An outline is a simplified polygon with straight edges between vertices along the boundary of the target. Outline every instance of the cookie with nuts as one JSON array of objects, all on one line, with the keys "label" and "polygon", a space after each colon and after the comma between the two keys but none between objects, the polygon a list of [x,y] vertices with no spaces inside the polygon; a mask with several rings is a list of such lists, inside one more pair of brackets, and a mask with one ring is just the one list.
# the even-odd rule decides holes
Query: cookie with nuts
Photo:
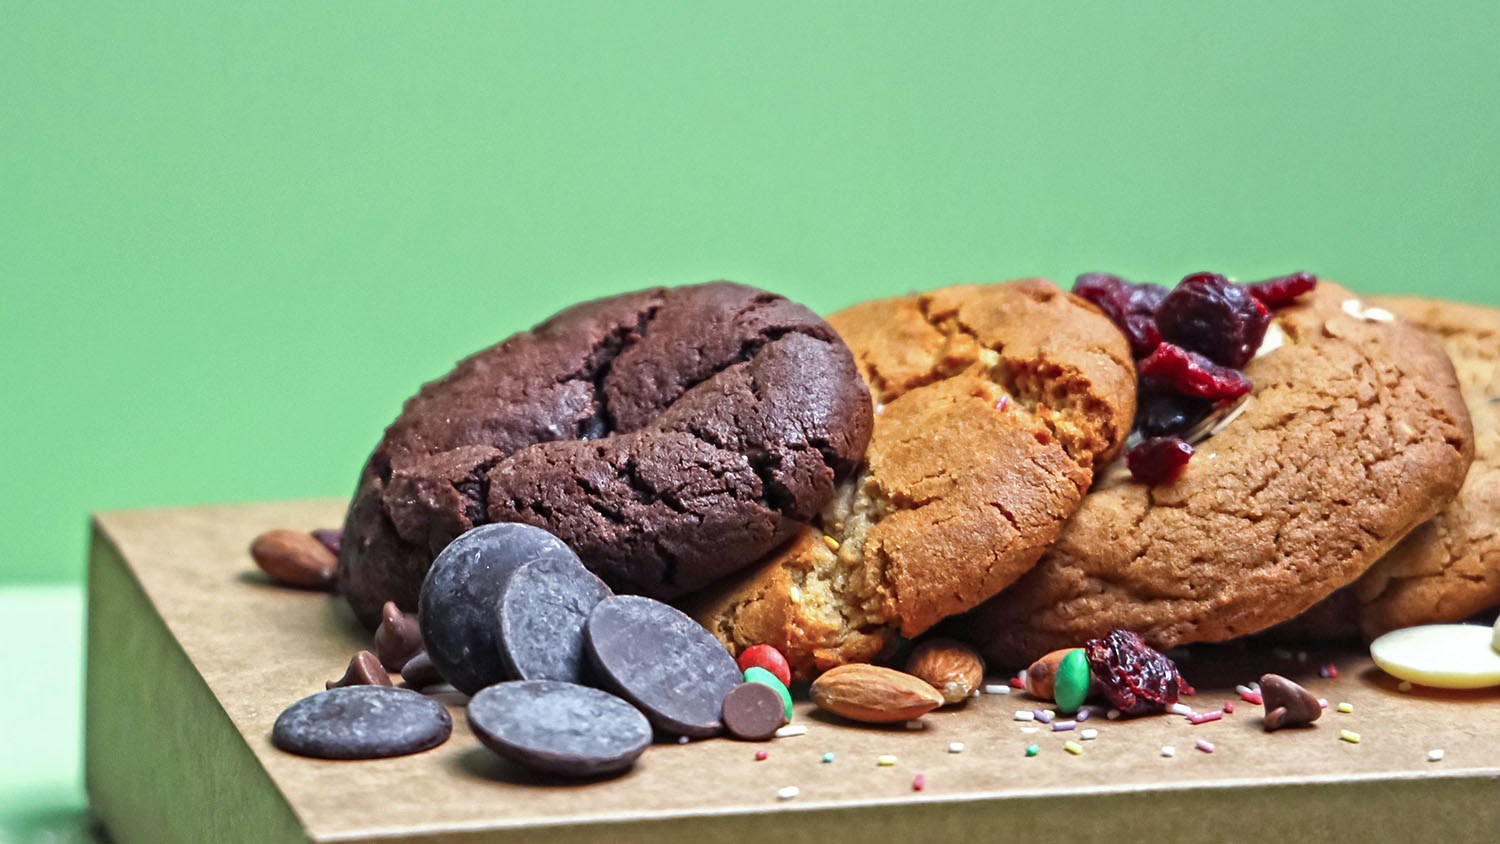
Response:
[{"label": "cookie with nuts", "polygon": [[693,604],[693,614],[734,652],[765,642],[784,652],[796,677],[807,678],[836,665],[869,660],[889,650],[900,636],[916,636],[947,616],[972,608],[1026,572],[1058,534],[1088,489],[1094,468],[1116,455],[1134,414],[1135,374],[1125,337],[1098,310],[1041,279],[986,285],[963,285],[852,306],[828,317],[848,345],[877,405],[875,424],[863,467],[840,486],[819,519],[748,576],[735,577]]}]

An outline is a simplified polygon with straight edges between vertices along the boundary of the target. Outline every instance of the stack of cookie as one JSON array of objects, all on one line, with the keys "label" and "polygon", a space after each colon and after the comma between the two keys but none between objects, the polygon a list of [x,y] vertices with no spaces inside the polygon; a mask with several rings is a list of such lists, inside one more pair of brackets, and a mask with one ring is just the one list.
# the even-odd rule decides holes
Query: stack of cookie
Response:
[{"label": "stack of cookie", "polygon": [[[337,582],[360,618],[373,625],[385,600],[411,611],[432,558],[455,537],[477,525],[515,520],[557,535],[615,590],[678,600],[734,654],[759,643],[776,647],[803,680],[839,664],[877,660],[939,624],[975,643],[996,666],[1023,667],[1038,655],[1125,628],[1160,648],[1275,630],[1283,635],[1372,635],[1407,624],[1462,619],[1500,600],[1500,311],[1406,299],[1364,301],[1337,285],[1309,277],[1253,296],[1220,278],[1164,332],[1214,333],[1200,312],[1226,295],[1247,312],[1219,362],[1163,342],[1154,319],[1166,289],[1112,281],[1119,298],[1084,300],[1040,279],[953,287],[855,305],[824,319],[779,296],[728,282],[646,291],[578,305],[469,359],[413,396],[367,462],[344,528]],[[1175,372],[1187,393],[1163,397],[1160,372]],[[1141,469],[1165,453],[1168,471]]]}]

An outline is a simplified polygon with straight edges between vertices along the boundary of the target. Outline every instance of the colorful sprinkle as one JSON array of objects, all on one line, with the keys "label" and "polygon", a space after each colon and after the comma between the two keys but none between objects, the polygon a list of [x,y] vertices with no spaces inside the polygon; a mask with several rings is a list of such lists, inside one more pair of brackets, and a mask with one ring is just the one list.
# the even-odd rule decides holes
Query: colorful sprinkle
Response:
[{"label": "colorful sprinkle", "polygon": [[1318,702],[1321,708],[1326,709],[1329,704],[1326,698],[1319,698]]},{"label": "colorful sprinkle", "polygon": [[1107,710],[1106,718],[1111,721],[1120,719],[1122,713],[1117,709],[1113,709]]},{"label": "colorful sprinkle", "polygon": [[1075,716],[1075,720],[1081,723],[1087,720],[1091,715],[1091,709],[1088,707],[1080,707]]},{"label": "colorful sprinkle", "polygon": [[951,742],[948,747],[948,753],[961,753],[965,748],[964,742]]},{"label": "colorful sprinkle", "polygon": [[907,720],[904,725],[905,729],[916,731],[924,730],[926,727],[926,723],[919,719]]},{"label": "colorful sprinkle", "polygon": [[823,540],[826,546],[832,551],[836,552],[839,550],[840,546],[839,542],[832,537],[825,534]]},{"label": "colorful sprinkle", "polygon": [[832,763],[835,759],[835,754],[832,752],[826,752],[822,755],[821,760],[824,763]]},{"label": "colorful sprinkle", "polygon": [[1235,692],[1243,697],[1243,696],[1251,691],[1249,687],[1242,684],[1238,684],[1235,687]]},{"label": "colorful sprinkle", "polygon": [[1166,745],[1161,747],[1160,756],[1170,758],[1175,756],[1175,746]]},{"label": "colorful sprinkle", "polygon": [[1321,667],[1319,673],[1321,678],[1328,679],[1334,679],[1338,677],[1339,673],[1336,665],[1330,663]]},{"label": "colorful sprinkle", "polygon": [[1338,712],[1347,714],[1353,712],[1353,705],[1347,702],[1339,702],[1336,707]]},{"label": "colorful sprinkle", "polygon": [[1083,740],[1093,740],[1097,738],[1098,734],[1098,729],[1087,728],[1080,731],[1080,738]]},{"label": "colorful sprinkle", "polygon": [[1038,744],[1031,744],[1026,746],[1025,751],[1025,757],[1035,757],[1039,752],[1040,749]]},{"label": "colorful sprinkle", "polygon": [[781,738],[805,735],[808,728],[804,725],[788,725],[777,729],[774,734],[776,738]]},{"label": "colorful sprinkle", "polygon": [[1262,696],[1258,691],[1252,690],[1248,690],[1240,694],[1242,700],[1253,705],[1263,705],[1263,700]]},{"label": "colorful sprinkle", "polygon": [[1029,726],[1025,727],[1021,727],[1019,731],[1023,734],[1034,734],[1038,732],[1040,728],[1033,726]]},{"label": "colorful sprinkle", "polygon": [[1226,700],[1223,704],[1222,711],[1228,714],[1233,714],[1234,710],[1234,702],[1231,700]]},{"label": "colorful sprinkle", "polygon": [[1175,702],[1168,707],[1168,711],[1174,714],[1185,716],[1191,716],[1195,714],[1192,708],[1180,702]]},{"label": "colorful sprinkle", "polygon": [[690,743],[690,738],[684,735],[678,737],[677,741],[680,745],[684,745]]},{"label": "colorful sprinkle", "polygon": [[1014,720],[1017,721],[1028,721],[1027,722],[1036,720],[1036,716],[1034,712],[1030,711],[1019,710],[1014,713]]},{"label": "colorful sprinkle", "polygon": [[922,791],[925,786],[925,778],[924,774],[919,773],[915,775],[912,784],[912,789],[915,791]]},{"label": "colorful sprinkle", "polygon": [[1214,753],[1215,745],[1208,741],[1203,739],[1198,739],[1195,745],[1196,749],[1208,753]]},{"label": "colorful sprinkle", "polygon": [[777,792],[777,798],[781,800],[787,800],[797,797],[800,793],[800,789],[796,786],[788,786],[781,789]]},{"label": "colorful sprinkle", "polygon": [[1443,760],[1445,753],[1444,749],[1432,749],[1427,752],[1427,760],[1430,762],[1437,762]]},{"label": "colorful sprinkle", "polygon": [[1009,685],[1013,688],[1025,688],[1025,683],[1023,677],[1018,675],[1010,679]]},{"label": "colorful sprinkle", "polygon": [[1051,727],[1053,732],[1060,731],[1067,731],[1074,730],[1077,725],[1076,720],[1059,720],[1052,723]]},{"label": "colorful sprinkle", "polygon": [[1054,713],[1050,710],[1036,709],[1038,710],[1033,710],[1032,714],[1035,720],[1042,723],[1051,723],[1054,717]]},{"label": "colorful sprinkle", "polygon": [[898,758],[895,755],[886,755],[882,755],[877,758],[877,766],[894,766]]},{"label": "colorful sprinkle", "polygon": [[1083,754],[1083,747],[1078,743],[1074,741],[1066,741],[1063,746],[1065,751],[1075,756]]},{"label": "colorful sprinkle", "polygon": [[754,757],[756,761],[763,761],[768,758],[768,753],[764,750],[760,750],[755,753]]},{"label": "colorful sprinkle", "polygon": [[1360,742],[1361,738],[1359,733],[1348,730],[1340,730],[1340,739],[1347,742],[1356,744]]},{"label": "colorful sprinkle", "polygon": [[1413,686],[1411,682],[1402,680],[1397,687],[1398,692],[1408,693],[1412,690]]},{"label": "colorful sprinkle", "polygon": [[1209,722],[1220,720],[1223,715],[1223,711],[1212,711],[1206,713],[1189,715],[1188,719],[1191,724],[1198,725]]},{"label": "colorful sprinkle", "polygon": [[982,688],[985,695],[1007,695],[1011,693],[1011,686],[1004,684],[987,684]]}]

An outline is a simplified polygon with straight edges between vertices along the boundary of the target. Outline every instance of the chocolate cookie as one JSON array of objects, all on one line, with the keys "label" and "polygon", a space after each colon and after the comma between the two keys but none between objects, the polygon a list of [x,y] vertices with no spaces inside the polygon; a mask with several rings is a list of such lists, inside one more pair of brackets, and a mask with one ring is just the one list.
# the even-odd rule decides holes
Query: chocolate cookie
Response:
[{"label": "chocolate cookie", "polygon": [[861,472],[839,489],[819,520],[748,577],[738,578],[694,603],[693,614],[735,653],[753,644],[770,644],[785,653],[795,676],[806,678],[836,664],[873,659],[902,635],[915,636],[948,615],[968,610],[1006,586],[1032,566],[1079,504],[1097,463],[1117,453],[1134,413],[1134,371],[1125,337],[1093,307],[1039,279],[988,285],[965,285],[856,305],[828,318],[848,343],[877,404],[875,427]]},{"label": "chocolate cookie", "polygon": [[741,284],[719,283],[642,291],[572,306],[539,325],[469,357],[407,401],[365,466],[346,520],[339,558],[339,585],[360,619],[373,626],[386,599],[410,611],[427,567],[446,543],[476,525],[514,520],[541,527],[563,539],[615,590],[669,597],[697,588],[764,556],[817,514],[864,452],[872,423],[870,403],[848,351],[829,325],[799,304]]},{"label": "chocolate cookie", "polygon": [[1500,309],[1406,297],[1375,297],[1370,302],[1408,320],[1438,339],[1454,364],[1474,428],[1474,460],[1457,497],[1434,518],[1417,527],[1357,580],[1286,625],[1278,634],[1326,638],[1363,635],[1368,640],[1394,629],[1421,624],[1458,622],[1500,602]]},{"label": "chocolate cookie", "polygon": [[1433,516],[1457,493],[1472,456],[1472,430],[1453,368],[1436,342],[1332,283],[1321,282],[1313,293],[1275,315],[1284,338],[1281,346],[1249,363],[1245,371],[1256,387],[1243,411],[1198,445],[1197,454],[1173,483],[1149,487],[1112,473],[1087,497],[1056,543],[1029,574],[971,615],[967,630],[996,666],[1021,666],[1040,655],[1119,628],[1135,631],[1159,649],[1195,641],[1217,641],[1257,631],[1295,615],[1355,578],[1417,524]]}]

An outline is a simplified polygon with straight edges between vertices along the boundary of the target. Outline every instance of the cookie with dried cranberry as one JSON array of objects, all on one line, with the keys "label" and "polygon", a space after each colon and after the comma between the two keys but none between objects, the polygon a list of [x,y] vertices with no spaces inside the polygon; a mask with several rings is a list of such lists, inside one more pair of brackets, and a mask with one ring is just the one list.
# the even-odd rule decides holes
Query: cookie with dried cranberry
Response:
[{"label": "cookie with dried cranberry", "polygon": [[1134,413],[1134,370],[1126,338],[1095,308],[1040,279],[987,285],[963,285],[852,306],[829,317],[851,349],[877,404],[874,430],[862,469],[839,489],[819,520],[753,573],[732,579],[693,605],[694,615],[735,653],[755,644],[771,644],[786,656],[795,677],[807,678],[838,664],[869,660],[892,647],[899,636],[916,636],[945,617],[974,607],[1029,569],[1057,535],[1090,484],[1094,467],[1117,455]]},{"label": "cookie with dried cranberry", "polygon": [[1326,282],[1274,315],[1282,345],[1246,365],[1255,390],[1241,412],[1197,446],[1197,453],[1173,482],[1149,487],[1111,469],[1101,480],[1036,567],[965,620],[968,633],[996,665],[1024,665],[1038,655],[1120,628],[1135,631],[1156,648],[1239,637],[1291,618],[1356,578],[1412,529],[1441,510],[1458,493],[1473,454],[1473,431],[1453,367],[1439,345],[1416,328]]},{"label": "cookie with dried cranberry", "polygon": [[1435,517],[1416,528],[1354,583],[1291,622],[1288,631],[1325,637],[1362,635],[1371,639],[1393,629],[1421,624],[1458,622],[1500,603],[1500,309],[1410,297],[1375,297],[1370,302],[1410,321],[1439,340],[1454,364],[1474,428],[1474,460],[1457,497]]},{"label": "cookie with dried cranberry", "polygon": [[669,289],[658,288],[582,303],[467,359],[409,399],[368,460],[346,519],[339,557],[339,586],[360,618],[373,627],[386,600],[410,611],[431,561],[453,539],[478,524],[519,521],[545,529],[565,542],[614,590],[668,597],[696,589],[763,557],[819,512],[862,457],[872,424],[871,404],[848,350],[829,325],[807,309],[782,297],[739,284],[717,282]]}]

